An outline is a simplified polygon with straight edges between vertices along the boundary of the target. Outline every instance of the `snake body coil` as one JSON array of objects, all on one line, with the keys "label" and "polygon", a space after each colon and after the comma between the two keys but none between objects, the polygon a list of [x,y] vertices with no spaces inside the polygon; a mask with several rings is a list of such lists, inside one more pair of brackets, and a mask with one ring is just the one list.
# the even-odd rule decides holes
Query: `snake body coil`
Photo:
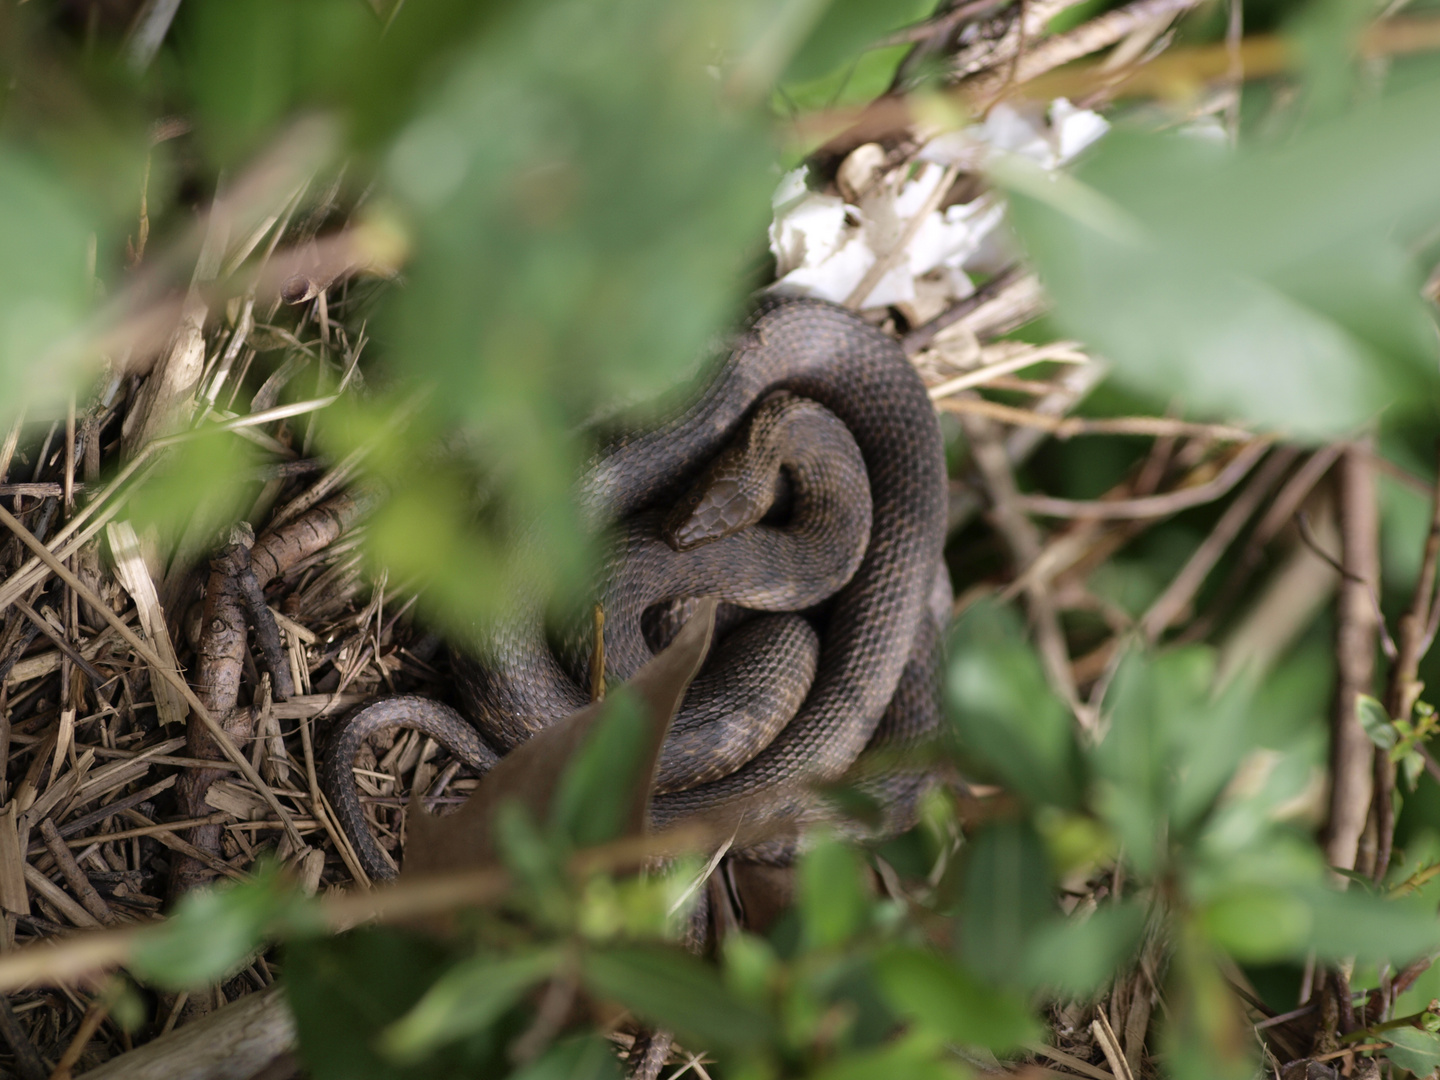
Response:
[{"label": "snake body coil", "polygon": [[[675,742],[691,741],[685,753],[671,752],[652,808],[657,825],[743,799],[763,806],[765,794],[842,777],[869,743],[900,745],[935,723],[934,664],[942,595],[949,593],[941,559],[945,521],[945,467],[938,424],[922,383],[895,341],[844,309],[820,301],[772,298],[761,307],[699,401],[672,423],[610,446],[582,481],[581,498],[592,521],[630,521],[629,530],[652,536],[669,513],[671,534],[686,517],[673,509],[690,493],[689,521],[715,486],[695,488],[698,477],[731,447],[749,420],[764,412],[777,390],[824,407],[849,434],[868,479],[868,491],[853,483],[848,506],[831,505],[817,512],[821,527],[868,500],[869,533],[856,567],[854,527],[821,530],[810,562],[824,562],[829,584],[815,596],[794,585],[800,568],[747,542],[724,547],[754,527],[707,546],[724,582],[676,576],[661,588],[643,588],[622,572],[613,578],[606,605],[625,613],[614,632],[620,676],[646,656],[637,650],[639,616],[649,604],[677,596],[722,595],[718,583],[750,590],[735,603],[793,611],[812,605],[841,580],[823,619],[813,682],[805,678],[814,635],[792,625],[770,646],[745,654],[746,637],[761,634],[748,623],[725,640],[690,693],[702,696],[707,679],[719,691],[766,691],[788,700],[808,684],[800,710],[762,745],[728,757],[707,742],[708,726],[677,720]],[[545,645],[534,618],[491,630],[481,657],[456,654],[454,666],[462,699],[489,743],[503,750],[586,703],[584,690]],[[366,722],[363,711],[335,739],[325,764],[326,787],[347,832],[367,831],[346,774],[361,738],[394,723],[393,712]],[[725,517],[725,499],[711,497],[709,513]],[[806,519],[802,482],[795,514]],[[784,597],[768,606],[762,595],[769,589]],[[612,652],[612,634],[606,630],[607,663]],[[760,663],[771,667],[757,680]]]}]

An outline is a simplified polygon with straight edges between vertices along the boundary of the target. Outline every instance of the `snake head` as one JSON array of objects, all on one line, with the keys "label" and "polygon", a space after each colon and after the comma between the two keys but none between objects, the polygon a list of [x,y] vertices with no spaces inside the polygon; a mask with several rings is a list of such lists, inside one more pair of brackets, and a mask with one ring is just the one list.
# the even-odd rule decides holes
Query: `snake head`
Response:
[{"label": "snake head", "polygon": [[732,444],[715,459],[709,469],[672,510],[662,526],[662,536],[675,551],[686,551],[731,535],[761,521],[776,503],[777,491],[783,489],[782,470],[786,424],[800,410],[814,406],[783,390],[768,394]]},{"label": "snake head", "polygon": [[662,527],[663,538],[676,551],[687,551],[733,534],[761,520],[769,509],[773,496],[773,482],[770,477],[760,478],[744,473],[737,474],[725,467],[728,454],[724,454],[667,517]]}]

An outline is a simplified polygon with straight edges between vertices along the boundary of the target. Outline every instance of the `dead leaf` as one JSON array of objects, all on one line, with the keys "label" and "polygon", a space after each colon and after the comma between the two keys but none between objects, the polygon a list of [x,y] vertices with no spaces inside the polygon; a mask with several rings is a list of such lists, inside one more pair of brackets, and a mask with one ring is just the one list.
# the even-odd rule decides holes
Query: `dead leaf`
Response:
[{"label": "dead leaf", "polygon": [[[565,785],[566,772],[582,755],[597,724],[613,704],[614,693],[608,701],[594,703],[545,730],[510,752],[482,780],[469,800],[454,813],[443,817],[432,816],[414,799],[407,813],[407,832],[402,877],[494,865],[498,861],[493,834],[494,817],[502,804],[516,803],[528,810],[535,822],[548,822]],[[715,601],[703,601],[669,647],[644,666],[626,686],[640,699],[644,745],[636,757],[635,781],[629,785],[622,837],[644,832],[658,753],[688,686],[705,659],[713,634]]]}]

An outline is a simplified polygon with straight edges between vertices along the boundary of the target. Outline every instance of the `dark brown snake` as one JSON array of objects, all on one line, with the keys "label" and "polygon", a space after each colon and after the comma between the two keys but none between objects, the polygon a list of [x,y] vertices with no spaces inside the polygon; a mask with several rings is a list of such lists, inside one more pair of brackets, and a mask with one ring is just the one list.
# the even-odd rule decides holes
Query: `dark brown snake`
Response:
[{"label": "dark brown snake", "polygon": [[[819,637],[799,615],[756,615],[722,639],[688,696],[663,755],[652,815],[656,826],[743,800],[762,807],[771,791],[778,810],[799,785],[838,780],[869,747],[868,759],[921,739],[939,723],[935,684],[940,633],[949,608],[949,581],[942,562],[946,484],[942,440],[925,388],[895,341],[850,312],[820,301],[771,298],[760,308],[700,399],[670,424],[609,446],[581,483],[581,501],[594,522],[622,521],[626,552],[602,587],[607,672],[625,679],[649,656],[640,623],[650,605],[677,598],[713,595],[745,608],[796,613],[826,600]],[[386,878],[395,871],[367,827],[350,768],[365,738],[398,726],[417,728],[480,772],[516,743],[588,702],[584,686],[545,643],[534,612],[479,635],[474,656],[455,652],[454,667],[461,696],[478,729],[446,706],[416,696],[382,700],[347,718],[331,734],[320,778],[366,872]],[[790,443],[759,467],[736,467],[756,429],[797,412],[804,414]],[[796,495],[788,524],[757,524],[773,482],[780,459]],[[920,786],[919,773],[869,778],[901,819]],[[863,465],[863,476],[845,473],[851,444]],[[856,533],[868,515],[868,543]],[[823,433],[833,420],[845,431]]]}]

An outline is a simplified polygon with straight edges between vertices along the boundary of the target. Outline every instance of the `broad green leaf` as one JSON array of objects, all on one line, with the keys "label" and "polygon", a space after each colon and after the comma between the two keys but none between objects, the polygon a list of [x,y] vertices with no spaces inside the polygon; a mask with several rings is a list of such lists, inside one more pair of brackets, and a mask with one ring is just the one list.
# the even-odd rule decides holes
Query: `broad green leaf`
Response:
[{"label": "broad green leaf", "polygon": [[1096,805],[1124,845],[1127,858],[1142,872],[1152,871],[1160,854],[1158,847],[1164,834],[1165,807],[1174,779],[1169,719],[1162,705],[1159,690],[1146,659],[1132,654],[1122,662],[1106,698],[1111,712],[1110,728],[1090,758],[1103,782],[1097,789]]},{"label": "broad green leaf", "polygon": [[1008,984],[1021,977],[1032,933],[1055,913],[1045,848],[1030,824],[1013,820],[991,823],[978,832],[969,845],[964,866],[963,891],[958,915],[957,942],[961,955],[969,969],[997,984]]},{"label": "broad green leaf", "polygon": [[779,962],[774,949],[765,938],[741,929],[725,936],[721,944],[723,963],[723,977],[728,988],[742,999],[753,1002],[763,1002],[779,972]]},{"label": "broad green leaf", "polygon": [[[669,646],[649,662],[608,701],[597,702],[544,729],[504,756],[482,779],[472,796],[455,813],[439,818],[416,808],[408,814],[405,874],[446,871],[461,866],[484,866],[495,862],[496,825],[506,806],[522,809],[527,817],[509,822],[511,845],[505,854],[522,876],[530,875],[527,865],[553,878],[555,862],[570,844],[591,845],[626,835],[637,835],[645,828],[655,761],[677,708],[707,652],[713,631],[715,602],[705,600]],[[537,838],[523,832],[542,820],[550,823],[546,852],[536,851]]]},{"label": "broad green leaf", "polygon": [[871,49],[816,79],[784,84],[776,94],[775,105],[777,111],[802,113],[852,104],[868,103],[885,92],[893,81],[898,65],[911,50],[907,45]]},{"label": "broad green leaf", "polygon": [[1080,797],[1079,756],[1073,732],[1073,721],[1063,704],[1048,689],[1038,659],[1018,628],[1013,612],[992,604],[976,604],[961,618],[946,649],[950,659],[946,682],[947,711],[964,757],[1015,791],[1040,805],[1077,806]]},{"label": "broad green leaf", "polygon": [[806,946],[813,949],[843,945],[864,926],[870,905],[862,889],[863,866],[855,848],[834,839],[826,839],[803,853],[797,872],[798,896]]},{"label": "broad green leaf", "polygon": [[1418,1077],[1429,1076],[1440,1064],[1440,1037],[1431,1032],[1411,1027],[1402,1027],[1385,1030],[1380,1036],[1391,1042],[1392,1046],[1384,1051],[1384,1055],[1398,1066],[1407,1069]]},{"label": "broad green leaf", "polygon": [[366,928],[342,936],[293,941],[284,948],[284,987],[298,1027],[300,1056],[315,1080],[452,1080],[483,1075],[506,1075],[505,1040],[486,1030],[467,1040],[439,1048],[433,1055],[413,1064],[401,1064],[382,1055],[376,1047],[377,1035],[419,1001],[433,983],[451,969],[455,958],[432,938],[388,929]]},{"label": "broad green leaf", "polygon": [[416,245],[408,283],[384,321],[396,344],[390,357],[405,374],[445,389],[433,400],[432,419],[464,429],[475,460],[490,474],[497,507],[507,516],[534,522],[535,587],[563,595],[585,586],[572,479],[589,452],[575,433],[601,402],[635,401],[669,389],[704,356],[715,334],[738,317],[746,290],[740,268],[762,240],[773,179],[770,134],[760,109],[727,107],[721,81],[710,74],[752,27],[764,29],[774,8],[755,3],[558,0],[512,7],[451,70],[436,74],[424,102],[385,154],[384,184],[414,224]]},{"label": "broad green leaf", "polygon": [[1334,959],[1356,956],[1363,960],[1388,960],[1400,963],[1440,946],[1440,924],[1431,905],[1417,894],[1395,899],[1384,899],[1364,892],[1354,884],[1342,894],[1316,885],[1305,898],[1311,907],[1312,929],[1309,943],[1320,956]]},{"label": "broad green leaf", "polygon": [[875,961],[881,990],[892,1009],[940,1037],[964,1044],[986,1046],[997,1051],[1014,1049],[1037,1037],[1039,1027],[1022,1004],[1007,994],[977,982],[959,966],[929,952],[912,949],[895,949]]},{"label": "broad green leaf", "polygon": [[601,716],[576,751],[559,782],[551,808],[549,827],[576,847],[594,846],[635,830],[633,792],[649,788],[650,774],[642,773],[649,761],[651,723],[637,694],[623,686],[606,699]]},{"label": "broad green leaf", "polygon": [[130,967],[139,977],[167,988],[186,989],[212,984],[233,971],[272,935],[282,930],[312,932],[322,928],[322,920],[312,902],[297,891],[292,883],[273,868],[262,868],[252,879],[239,883],[197,890],[183,896],[169,919],[139,932]]},{"label": "broad green leaf", "polygon": [[66,184],[14,146],[0,144],[0,385],[1,389],[0,422],[7,426],[26,399],[43,398],[50,406],[61,402],[79,373],[77,359],[61,349],[63,339],[75,330],[89,307],[91,289],[88,248],[96,223]]},{"label": "broad green leaf", "polygon": [[1254,1059],[1258,1048],[1253,1030],[1242,1012],[1240,1000],[1225,981],[1210,947],[1191,925],[1180,925],[1175,928],[1179,940],[1165,990],[1168,1008],[1163,1023],[1161,1042],[1171,1074],[1181,1080],[1239,1080],[1255,1076]]},{"label": "broad green leaf", "polygon": [[944,1047],[926,1033],[913,1034],[876,1049],[851,1053],[811,1075],[811,1080],[869,1080],[880,1077],[895,1077],[907,1080],[967,1080],[973,1074],[947,1053]]},{"label": "broad green leaf", "polygon": [[187,524],[192,513],[203,516],[204,524],[195,531],[201,536],[223,535],[224,527],[240,518],[253,502],[254,493],[259,487],[252,471],[258,457],[252,444],[228,431],[203,432],[167,453],[158,469],[136,488],[127,505],[137,526],[157,525],[169,536]]},{"label": "broad green leaf", "polygon": [[1399,736],[1383,704],[1368,694],[1356,694],[1356,716],[1361,726],[1374,745],[1383,750],[1390,750],[1397,744]]},{"label": "broad green leaf", "polygon": [[[1250,688],[1243,680],[1235,682],[1218,697],[1210,697],[1209,685],[1213,684],[1213,655],[1206,650],[1194,650],[1198,681],[1203,678],[1208,685],[1190,701],[1172,701],[1166,704],[1175,741],[1177,781],[1168,801],[1172,827],[1178,832],[1188,833],[1230,782],[1252,744]],[[1181,653],[1169,653],[1157,660],[1155,677],[1163,684],[1169,683]]]},{"label": "broad green leaf", "polygon": [[1088,203],[1121,212],[1136,228],[1117,234],[1061,197],[1031,184],[1011,201],[1014,220],[1057,305],[1057,321],[1113,359],[1120,379],[1159,400],[1179,400],[1195,414],[1235,418],[1313,438],[1349,429],[1389,406],[1415,410],[1436,394],[1435,346],[1418,288],[1419,272],[1403,252],[1403,242],[1440,204],[1430,179],[1440,165],[1440,149],[1424,135],[1440,101],[1440,85],[1433,84],[1371,102],[1274,148],[1247,148],[1235,154],[1179,136],[1147,137],[1116,131],[1097,147],[1074,181],[1092,193]]},{"label": "broad green leaf", "polygon": [[1076,997],[1088,995],[1113,976],[1138,945],[1144,925],[1145,911],[1135,902],[1103,905],[1084,920],[1057,919],[1036,929],[1028,940],[1024,969],[1028,986],[1051,988]]},{"label": "broad green leaf", "polygon": [[1298,55],[1308,94],[1303,112],[1310,118],[1334,116],[1353,98],[1358,74],[1359,38],[1372,14],[1365,5],[1342,0],[1314,0],[1307,5],[1300,6],[1286,27],[1286,36]]},{"label": "broad green leaf", "polygon": [[[899,0],[895,2],[875,3],[870,0],[830,0],[818,22],[785,71],[784,82],[804,82],[817,79],[838,67],[853,65],[866,49],[889,33],[919,20],[930,13],[934,5],[925,0]],[[892,72],[895,60],[891,60]]]},{"label": "broad green leaf", "polygon": [[713,968],[675,949],[635,946],[587,952],[582,961],[582,980],[593,995],[622,1004],[643,1019],[694,1040],[695,1045],[742,1048],[756,1045],[770,1034],[771,1020],[766,1013],[731,996]]},{"label": "broad green leaf", "polygon": [[1211,900],[1200,915],[1201,925],[1220,947],[1239,960],[1263,963],[1303,954],[1313,928],[1313,914],[1305,900],[1284,888],[1255,885],[1237,889]]},{"label": "broad green leaf", "polygon": [[432,984],[421,999],[409,1010],[380,1034],[380,1050],[395,1060],[408,1063],[421,1060],[438,1045],[481,1031],[517,1002],[526,991],[554,974],[563,959],[563,952],[555,948],[508,957],[478,956],[453,967]]},{"label": "broad green leaf", "polygon": [[1237,683],[1217,699],[1211,695],[1214,678],[1213,653],[1193,646],[1149,658],[1131,654],[1122,664],[1107,699],[1111,709],[1110,729],[1091,759],[1106,782],[1099,788],[1098,807],[1125,845],[1127,856],[1144,872],[1154,867],[1164,841],[1180,839],[1200,823],[1250,747],[1248,687]]},{"label": "broad green leaf", "polygon": [[563,1040],[551,1047],[536,1061],[508,1075],[508,1080],[621,1080],[622,1070],[612,1044],[598,1035]]}]

